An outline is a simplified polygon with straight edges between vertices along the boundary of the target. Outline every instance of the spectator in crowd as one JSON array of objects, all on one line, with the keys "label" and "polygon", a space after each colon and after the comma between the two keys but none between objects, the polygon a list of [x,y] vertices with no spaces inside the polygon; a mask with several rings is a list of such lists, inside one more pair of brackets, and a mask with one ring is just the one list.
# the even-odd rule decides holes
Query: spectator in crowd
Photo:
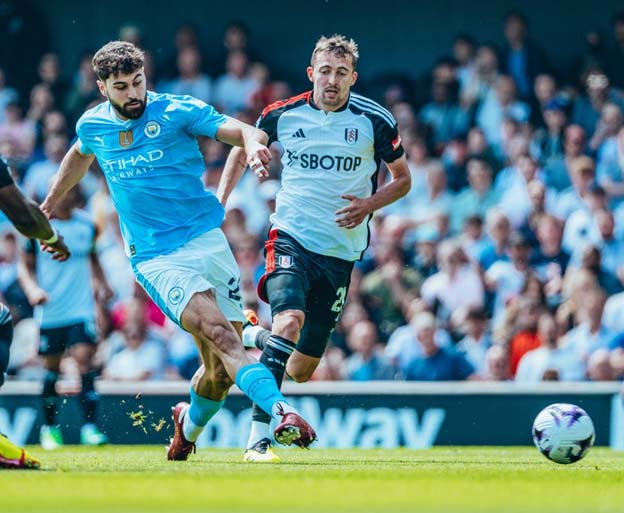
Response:
[{"label": "spectator in crowd", "polygon": [[550,306],[557,306],[561,301],[561,294],[564,276],[571,256],[561,247],[562,240],[563,222],[552,215],[545,214],[540,219],[537,229],[538,246],[532,254],[529,261],[531,267],[535,272],[538,279],[545,284],[545,291]]},{"label": "spectator in crowd", "polygon": [[[16,103],[8,103],[5,108],[5,119],[4,123],[0,124],[0,141],[5,141],[11,144],[14,148],[15,157],[24,162],[28,162],[35,148],[36,136],[36,124],[30,119],[24,118],[22,108]],[[7,156],[7,152],[2,151],[2,154]]]},{"label": "spectator in crowd", "polygon": [[585,94],[576,99],[573,105],[571,119],[573,123],[582,127],[589,138],[593,136],[597,128],[598,122],[604,105],[609,102],[622,106],[622,98],[621,93],[612,88],[608,77],[603,70],[597,67],[594,67],[587,70],[583,78],[583,82],[585,89]]},{"label": "spectator in crowd", "polygon": [[444,327],[451,327],[462,321],[469,308],[483,306],[483,287],[479,275],[468,262],[467,258],[457,241],[445,241],[439,245],[438,254],[438,262],[439,272],[428,278],[423,284],[421,291],[422,298],[429,307],[434,311]]},{"label": "spectator in crowd", "polygon": [[165,343],[154,331],[148,329],[141,300],[135,299],[130,302],[127,316],[124,323],[119,350],[113,354],[105,364],[103,371],[103,377],[107,379],[127,381],[159,380],[164,378],[165,365],[167,361]]},{"label": "spectator in crowd", "polygon": [[558,191],[563,191],[572,185],[571,178],[572,174],[570,170],[572,162],[584,155],[586,140],[585,131],[580,125],[570,125],[564,130],[563,151],[563,156],[552,156],[545,164],[544,170],[546,184]]},{"label": "spectator in crowd", "polygon": [[534,298],[526,297],[521,297],[514,301],[510,308],[508,321],[509,331],[509,353],[510,373],[512,377],[515,377],[519,362],[526,353],[538,347],[540,343],[537,330],[539,317],[543,310],[542,304]]},{"label": "spectator in crowd", "polygon": [[476,115],[477,124],[483,129],[489,143],[502,150],[504,141],[503,127],[505,120],[510,120],[520,124],[528,122],[530,113],[530,109],[529,105],[517,99],[516,85],[511,77],[507,75],[501,75],[497,80],[495,86],[495,90],[489,92],[479,109]]},{"label": "spectator in crowd", "polygon": [[250,105],[252,97],[259,87],[255,80],[248,75],[248,57],[243,51],[237,50],[229,53],[226,62],[226,72],[217,78],[214,88],[214,103],[220,107],[222,112],[226,114],[233,115],[244,109]]},{"label": "spectator in crowd", "polygon": [[624,333],[624,292],[620,292],[613,295],[608,298],[605,304],[602,321],[606,329],[615,332]]},{"label": "spectator in crowd", "polygon": [[487,289],[495,293],[494,307],[493,312],[493,321],[495,326],[500,322],[506,306],[513,298],[517,297],[524,285],[527,274],[529,270],[529,258],[531,251],[531,247],[528,241],[523,235],[518,232],[514,232],[510,237],[509,246],[509,260],[500,260],[491,265],[484,275],[484,282]]},{"label": "spectator in crowd", "polygon": [[418,294],[423,280],[416,270],[405,266],[402,250],[396,241],[388,238],[378,241],[375,250],[376,269],[367,274],[362,280],[360,289],[366,308],[377,313],[373,318],[379,327],[383,338],[387,339],[391,332],[405,322],[403,314],[410,302]]},{"label": "spectator in crowd", "polygon": [[469,126],[469,121],[467,112],[460,108],[457,102],[458,85],[456,81],[447,81],[437,80],[432,83],[431,97],[431,101],[422,108],[420,114],[420,120],[432,130],[433,142],[436,148],[440,149],[457,135],[466,133]]},{"label": "spectator in crowd", "polygon": [[528,23],[524,14],[518,11],[512,11],[505,16],[504,23],[504,34],[506,43],[503,48],[501,62],[503,71],[513,79],[517,86],[520,97],[526,99],[530,97],[532,85],[536,76],[548,70],[548,63],[544,51],[535,42],[528,38]]},{"label": "spectator in crowd", "polygon": [[488,330],[487,314],[483,308],[471,308],[467,314],[463,326],[463,331],[467,334],[458,343],[456,347],[458,352],[464,355],[474,368],[479,375],[484,376],[487,374],[486,365],[486,356],[488,351],[492,345],[492,341]]},{"label": "spectator in crowd", "polygon": [[456,36],[453,43],[452,50],[452,54],[457,64],[456,75],[460,85],[460,87],[464,85],[468,79],[475,66],[476,44],[475,40],[467,32]]},{"label": "spectator in crowd", "polygon": [[586,245],[600,239],[595,217],[595,213],[600,210],[607,208],[607,199],[606,194],[603,188],[594,182],[589,185],[579,208],[572,212],[566,220],[563,236],[563,245],[565,249],[573,255],[576,251],[576,258],[573,262],[574,266],[579,266],[579,257]]},{"label": "spectator in crowd", "polygon": [[597,179],[600,184],[605,190],[609,197],[613,206],[621,205],[624,197],[624,126],[618,130],[617,135],[608,139],[603,146],[601,154],[599,154],[599,160],[597,168]]},{"label": "spectator in crowd", "polygon": [[46,159],[42,161],[36,162],[29,167],[24,177],[22,187],[26,195],[38,203],[43,202],[48,191],[51,178],[57,173],[68,146],[68,142],[66,137],[62,135],[54,135],[47,138],[44,146]]},{"label": "spectator in crowd", "polygon": [[565,335],[563,345],[564,349],[572,354],[576,365],[571,379],[580,380],[586,379],[588,359],[593,352],[599,349],[609,349],[609,344],[616,334],[604,326],[602,319],[603,311],[607,296],[604,291],[597,289],[585,291],[581,299],[579,315],[581,323]]},{"label": "spectator in crowd", "polygon": [[556,80],[553,75],[546,73],[541,73],[534,78],[533,85],[533,97],[531,103],[531,116],[530,120],[533,126],[538,129],[544,128],[546,124],[544,119],[545,107],[551,102],[557,98],[558,89]]},{"label": "spectator in crowd", "polygon": [[6,76],[5,71],[0,68],[0,124],[4,124],[6,117],[6,109],[8,104],[14,103],[18,103],[19,99],[19,94],[17,90],[7,85]]},{"label": "spectator in crowd", "polygon": [[474,113],[479,104],[483,102],[493,89],[499,76],[499,70],[497,50],[494,46],[485,44],[478,47],[475,57],[474,65],[467,70],[465,78],[461,81],[460,98],[460,103],[464,109]]},{"label": "spectator in crowd", "polygon": [[380,348],[379,340],[376,327],[371,321],[363,320],[354,325],[348,336],[348,344],[353,354],[347,358],[343,365],[343,379],[354,381],[389,380],[393,379],[396,372],[389,360],[387,360]]},{"label": "spectator in crowd", "polygon": [[177,62],[178,76],[169,82],[162,88],[163,92],[167,92],[179,95],[190,95],[210,104],[212,97],[212,85],[209,77],[201,71],[201,55],[199,49],[194,46],[186,46],[179,51],[177,57]]},{"label": "spectator in crowd", "polygon": [[86,109],[88,105],[95,101],[99,101],[101,97],[97,85],[97,80],[91,63],[93,55],[92,52],[85,52],[80,60],[79,67],[74,76],[73,83],[69,90],[65,103],[65,107],[73,124]]},{"label": "spectator in crowd", "polygon": [[451,227],[454,233],[459,232],[466,218],[476,214],[485,217],[488,209],[494,206],[498,203],[498,196],[492,187],[492,170],[488,162],[479,158],[473,158],[469,160],[467,165],[469,186],[464,189],[456,196],[451,213]]},{"label": "spectator in crowd", "polygon": [[414,327],[416,331],[417,341],[421,349],[421,354],[409,361],[403,371],[405,379],[409,381],[453,381],[471,379],[476,379],[475,369],[465,357],[451,348],[441,347],[435,342],[436,322],[434,316],[426,312],[418,315],[414,320]]},{"label": "spectator in crowd", "polygon": [[580,156],[570,162],[569,166],[570,178],[572,185],[563,191],[558,195],[556,214],[562,219],[567,219],[574,211],[585,207],[584,200],[591,186],[595,179],[595,163],[593,159],[587,156]]},{"label": "spectator in crowd", "polygon": [[533,156],[542,166],[547,165],[553,159],[557,158],[561,159],[564,155],[564,145],[563,141],[565,125],[567,121],[566,104],[561,98],[551,98],[542,108],[542,114],[545,126],[537,130],[534,135],[531,144],[531,152]]},{"label": "spectator in crowd", "polygon": [[486,223],[486,230],[489,240],[484,246],[479,256],[479,264],[481,271],[486,271],[496,262],[500,260],[505,261],[509,260],[508,253],[508,245],[511,232],[511,225],[507,217],[501,209],[494,207],[487,212]]},{"label": "spectator in crowd", "polygon": [[464,224],[462,233],[459,237],[461,247],[471,263],[478,264],[479,256],[488,242],[483,230],[483,220],[478,214],[467,218]]},{"label": "spectator in crowd", "polygon": [[553,314],[544,311],[539,317],[538,326],[538,337],[540,346],[525,353],[520,359],[514,381],[521,383],[531,383],[549,380],[569,381],[574,378],[573,372],[575,368],[573,357],[570,352],[559,347],[557,326]]},{"label": "spectator in crowd", "polygon": [[591,353],[587,362],[587,376],[590,381],[610,381],[614,379],[614,369],[611,362],[611,355],[608,349],[598,349]]},{"label": "spectator in crowd", "polygon": [[37,70],[40,83],[48,87],[53,99],[53,103],[58,106],[64,105],[67,92],[69,89],[69,83],[62,75],[59,56],[56,53],[50,52],[44,54],[41,58]]},{"label": "spectator in crowd", "polygon": [[510,379],[509,370],[509,354],[507,349],[501,344],[494,344],[487,350],[486,355],[485,371],[483,377],[484,380],[489,381],[507,381]]}]

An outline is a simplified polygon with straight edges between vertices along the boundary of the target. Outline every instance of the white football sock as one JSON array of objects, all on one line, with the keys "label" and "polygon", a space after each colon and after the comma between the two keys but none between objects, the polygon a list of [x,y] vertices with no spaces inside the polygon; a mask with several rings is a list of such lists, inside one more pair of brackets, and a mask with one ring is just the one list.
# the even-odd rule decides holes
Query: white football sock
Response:
[{"label": "white football sock", "polygon": [[267,423],[257,421],[253,420],[252,423],[250,435],[248,440],[247,447],[250,448],[254,445],[259,441],[265,438],[271,439],[269,427],[271,426]]},{"label": "white football sock", "polygon": [[257,348],[256,342],[257,335],[261,332],[266,330],[262,326],[257,325],[255,326],[249,326],[244,329],[242,333],[242,338],[243,344],[245,348]]},{"label": "white football sock", "polygon": [[281,422],[282,416],[288,413],[298,413],[297,410],[284,401],[276,401],[273,405],[271,409],[271,416],[279,421],[277,422]]},{"label": "white football sock", "polygon": [[189,412],[190,406],[187,406],[181,414],[183,416],[182,425],[183,434],[186,440],[192,442],[196,441],[203,430],[205,426],[199,426],[193,423],[190,417]]}]

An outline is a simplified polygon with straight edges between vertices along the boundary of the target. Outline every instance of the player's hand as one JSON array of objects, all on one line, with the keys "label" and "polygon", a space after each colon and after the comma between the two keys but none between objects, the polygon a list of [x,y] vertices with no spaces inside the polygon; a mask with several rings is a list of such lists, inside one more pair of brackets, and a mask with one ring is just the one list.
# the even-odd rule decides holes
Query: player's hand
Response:
[{"label": "player's hand", "polygon": [[251,142],[245,149],[247,156],[247,162],[250,167],[257,177],[261,178],[266,177],[269,175],[268,165],[271,160],[272,156],[269,149],[264,145],[257,142]]},{"label": "player's hand", "polygon": [[349,201],[350,201],[349,205],[340,209],[335,212],[336,216],[336,223],[343,228],[352,229],[362,223],[363,221],[370,213],[366,199],[359,198],[353,195],[345,194],[340,197]]},{"label": "player's hand", "polygon": [[48,295],[42,288],[36,287],[28,292],[27,297],[29,304],[33,307],[47,303],[48,299]]},{"label": "player's hand", "polygon": [[96,294],[95,293],[96,299],[99,303],[104,304],[108,303],[114,296],[114,292],[111,288],[107,283],[98,283],[95,288]]},{"label": "player's hand", "polygon": [[58,240],[53,244],[47,244],[40,242],[42,250],[52,254],[52,259],[60,262],[65,261],[72,255],[69,249],[66,245],[62,236],[59,233]]}]

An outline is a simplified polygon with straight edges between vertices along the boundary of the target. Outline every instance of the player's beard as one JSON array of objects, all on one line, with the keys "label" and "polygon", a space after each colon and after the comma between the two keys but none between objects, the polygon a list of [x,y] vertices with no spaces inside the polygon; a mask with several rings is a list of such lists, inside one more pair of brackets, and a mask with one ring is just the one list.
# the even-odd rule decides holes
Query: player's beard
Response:
[{"label": "player's beard", "polygon": [[136,100],[139,105],[134,106],[130,106],[131,102],[121,105],[115,102],[109,98],[109,101],[112,106],[119,114],[125,118],[130,119],[136,119],[140,118],[143,114],[145,110],[147,101],[147,92],[143,100]]}]

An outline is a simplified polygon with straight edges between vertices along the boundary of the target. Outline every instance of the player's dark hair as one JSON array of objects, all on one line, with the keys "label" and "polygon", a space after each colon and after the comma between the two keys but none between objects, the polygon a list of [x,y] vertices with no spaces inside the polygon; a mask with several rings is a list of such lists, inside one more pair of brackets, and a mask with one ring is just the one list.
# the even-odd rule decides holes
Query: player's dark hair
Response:
[{"label": "player's dark hair", "polygon": [[321,52],[330,52],[341,58],[349,54],[352,58],[353,69],[355,70],[359,56],[358,44],[353,39],[349,39],[342,35],[335,34],[330,37],[322,36],[317,42],[312,54],[311,61],[312,65],[314,64],[315,56]]},{"label": "player's dark hair", "polygon": [[111,41],[98,50],[93,57],[92,63],[94,71],[100,80],[104,81],[112,75],[127,74],[134,72],[143,67],[144,61],[144,52],[131,43],[123,41]]}]

